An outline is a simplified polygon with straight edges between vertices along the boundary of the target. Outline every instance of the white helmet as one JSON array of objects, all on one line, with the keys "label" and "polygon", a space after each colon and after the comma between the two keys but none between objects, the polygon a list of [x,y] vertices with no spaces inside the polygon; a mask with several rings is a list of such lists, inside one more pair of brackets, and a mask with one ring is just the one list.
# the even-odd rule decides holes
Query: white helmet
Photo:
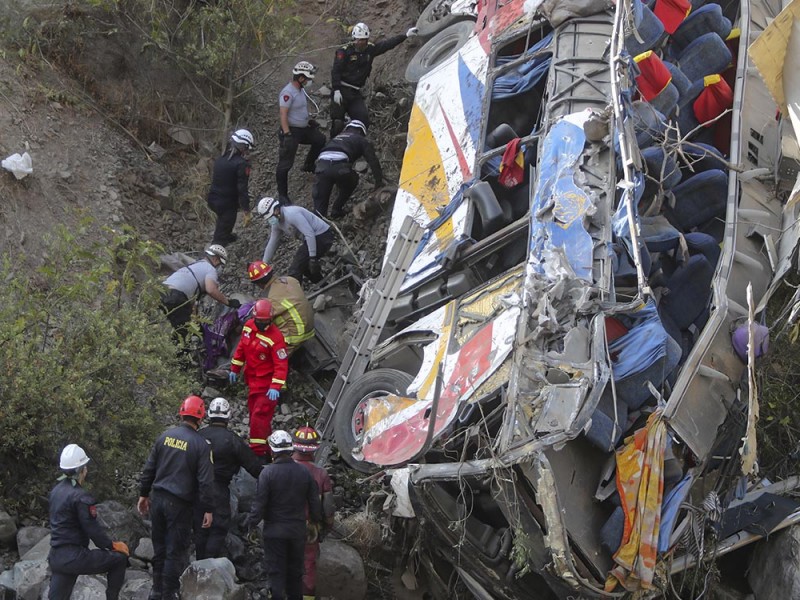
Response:
[{"label": "white helmet", "polygon": [[205,254],[210,257],[214,256],[218,257],[222,264],[226,264],[228,259],[228,254],[226,249],[221,245],[217,244],[213,244],[205,249]]},{"label": "white helmet", "polygon": [[293,443],[291,435],[287,432],[283,430],[276,430],[271,434],[267,440],[270,448],[274,454],[293,451]]},{"label": "white helmet", "polygon": [[346,124],[345,128],[356,128],[360,129],[365,136],[367,133],[367,126],[360,120],[355,119],[350,121]]},{"label": "white helmet", "polygon": [[84,450],[76,444],[69,444],[62,450],[60,458],[60,469],[67,471],[76,470],[86,465],[90,460]]},{"label": "white helmet", "polygon": [[300,61],[294,66],[293,71],[293,75],[303,75],[307,78],[313,80],[316,71],[316,67],[308,61]]},{"label": "white helmet", "polygon": [[361,39],[368,39],[370,36],[370,32],[369,27],[364,23],[360,22],[353,26],[351,34],[354,40]]},{"label": "white helmet", "polygon": [[236,143],[245,145],[248,149],[255,147],[254,138],[250,131],[243,129],[237,129],[231,136],[231,141]]},{"label": "white helmet", "polygon": [[275,215],[276,210],[280,207],[279,201],[274,198],[270,197],[263,197],[259,202],[257,206],[257,210],[258,214],[262,216],[266,219],[268,219]]},{"label": "white helmet", "polygon": [[217,397],[211,401],[207,413],[207,417],[210,419],[220,419],[229,420],[231,415],[231,410],[229,402],[224,397]]}]

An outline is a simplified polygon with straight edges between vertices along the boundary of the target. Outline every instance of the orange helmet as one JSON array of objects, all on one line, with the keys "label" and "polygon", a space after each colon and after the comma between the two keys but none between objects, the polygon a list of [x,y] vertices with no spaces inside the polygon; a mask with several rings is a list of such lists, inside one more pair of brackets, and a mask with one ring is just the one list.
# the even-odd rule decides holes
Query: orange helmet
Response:
[{"label": "orange helmet", "polygon": [[179,415],[182,416],[188,416],[196,418],[199,420],[203,419],[206,413],[205,404],[202,398],[196,395],[189,395],[183,402],[180,408]]},{"label": "orange helmet", "polygon": [[263,261],[256,261],[251,263],[248,268],[248,274],[251,282],[256,282],[269,279],[272,274],[272,267]]},{"label": "orange helmet", "polygon": [[255,320],[271,320],[273,315],[273,311],[272,304],[269,300],[265,299],[261,299],[256,302],[254,309],[253,316]]},{"label": "orange helmet", "polygon": [[293,446],[294,450],[302,452],[313,452],[317,450],[320,442],[320,437],[317,431],[311,426],[306,425],[299,428],[293,435]]}]

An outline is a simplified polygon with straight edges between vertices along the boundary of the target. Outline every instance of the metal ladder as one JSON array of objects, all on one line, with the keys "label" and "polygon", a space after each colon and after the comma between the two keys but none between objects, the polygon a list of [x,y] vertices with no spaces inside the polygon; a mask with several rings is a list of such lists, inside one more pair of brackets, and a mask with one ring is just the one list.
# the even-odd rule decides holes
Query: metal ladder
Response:
[{"label": "metal ladder", "polygon": [[316,462],[321,465],[327,462],[333,438],[333,426],[336,407],[339,401],[352,381],[363,375],[369,362],[371,350],[378,341],[384,326],[421,239],[424,229],[407,215],[400,229],[374,288],[365,305],[361,319],[341,363],[335,379],[328,393],[317,420],[316,429],[320,432],[322,440],[316,455]]}]

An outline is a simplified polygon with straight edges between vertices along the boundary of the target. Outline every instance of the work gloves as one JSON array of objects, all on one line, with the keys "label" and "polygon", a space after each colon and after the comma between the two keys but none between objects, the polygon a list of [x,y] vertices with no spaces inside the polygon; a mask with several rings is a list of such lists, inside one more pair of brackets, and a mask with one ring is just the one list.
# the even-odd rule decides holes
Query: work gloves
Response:
[{"label": "work gloves", "polygon": [[340,90],[335,90],[333,94],[333,102],[338,105],[341,105],[342,101],[342,95]]},{"label": "work gloves", "polygon": [[235,384],[237,381],[238,377],[237,373],[231,372],[229,374],[229,380],[230,384]]},{"label": "work gloves", "polygon": [[268,398],[270,401],[277,402],[280,396],[280,392],[279,391],[274,389],[270,389],[267,393]]},{"label": "work gloves", "polygon": [[229,297],[227,306],[233,309],[239,309],[241,306],[241,302],[236,299],[230,298]]},{"label": "work gloves", "polygon": [[409,38],[417,37],[419,31],[417,27],[411,27],[406,33],[406,37]]},{"label": "work gloves", "polygon": [[122,553],[129,557],[130,554],[127,544],[121,541],[112,541],[112,549],[113,551]]}]

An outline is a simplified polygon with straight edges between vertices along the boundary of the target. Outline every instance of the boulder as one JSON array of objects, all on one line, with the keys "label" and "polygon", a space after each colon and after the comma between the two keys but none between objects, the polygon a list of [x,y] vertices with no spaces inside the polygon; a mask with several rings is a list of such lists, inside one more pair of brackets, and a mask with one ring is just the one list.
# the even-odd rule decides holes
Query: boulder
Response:
[{"label": "boulder", "polygon": [[47,578],[48,563],[46,559],[41,560],[23,560],[15,564],[13,570],[13,576],[14,588],[17,594],[18,600],[38,600],[43,587]]},{"label": "boulder", "polygon": [[40,560],[45,560],[46,562],[50,549],[51,536],[48,534],[40,540],[30,549],[23,555],[20,555],[21,560],[29,561]]},{"label": "boulder", "polygon": [[14,518],[9,515],[5,510],[0,510],[0,547],[13,548],[14,544],[16,540],[17,528]]},{"label": "boulder", "polygon": [[97,505],[97,509],[98,519],[102,525],[106,527],[109,535],[113,540],[117,540],[125,542],[130,548],[136,540],[147,535],[147,531],[139,517],[135,515],[133,511],[127,508],[118,502],[112,501],[107,501]]},{"label": "boulder", "polygon": [[142,573],[143,577],[140,577],[126,580],[120,592],[120,600],[148,600],[150,591],[152,586],[152,582],[151,578],[141,571],[128,571],[135,573]]},{"label": "boulder", "polygon": [[13,570],[4,570],[0,575],[0,591],[4,588],[13,590],[14,588]]},{"label": "boulder", "polygon": [[39,542],[49,534],[49,529],[44,527],[30,526],[19,528],[16,536],[17,548],[19,556],[22,557]]},{"label": "boulder", "polygon": [[321,596],[330,596],[338,599],[359,600],[366,598],[367,588],[367,581],[362,558],[355,549],[342,542],[336,541],[324,541],[320,546],[320,556],[317,563],[317,593]]},{"label": "boulder", "polygon": [[243,558],[246,551],[244,542],[237,536],[229,533],[226,538],[227,556],[235,563]]},{"label": "boulder", "polygon": [[240,514],[249,512],[251,505],[256,493],[257,484],[257,480],[245,471],[242,468],[233,479],[230,487],[232,500],[232,508],[235,512]]},{"label": "boulder", "polygon": [[748,581],[753,592],[756,600],[768,600],[780,598],[800,598],[800,525],[780,531],[757,543],[748,573]]},{"label": "boulder", "polygon": [[152,539],[147,537],[142,537],[139,541],[133,554],[136,557],[146,561],[151,562],[154,556],[154,551]]},{"label": "boulder", "polygon": [[180,577],[182,597],[198,600],[244,600],[248,597],[245,588],[236,583],[234,565],[226,558],[211,558],[191,563]]},{"label": "boulder", "polygon": [[82,575],[77,578],[76,583],[71,596],[71,600],[106,600],[106,581],[105,576],[93,575]]}]

